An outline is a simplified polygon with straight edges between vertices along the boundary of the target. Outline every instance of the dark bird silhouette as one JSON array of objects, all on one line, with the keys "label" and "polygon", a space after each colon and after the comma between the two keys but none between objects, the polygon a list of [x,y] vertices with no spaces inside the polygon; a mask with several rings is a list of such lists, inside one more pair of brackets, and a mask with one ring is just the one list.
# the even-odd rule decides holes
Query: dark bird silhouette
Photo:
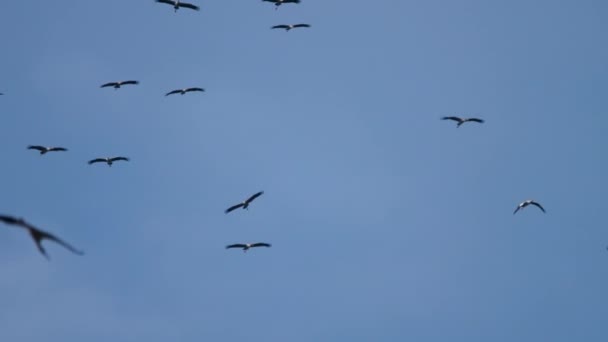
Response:
[{"label": "dark bird silhouette", "polygon": [[271,29],[284,29],[287,31],[285,32],[292,30],[290,29],[306,27],[307,28],[312,27],[308,24],[285,24],[283,25],[276,25],[271,27]]},{"label": "dark bird silhouette", "polygon": [[275,11],[279,6],[286,3],[291,3],[298,4],[302,1],[298,0],[261,0],[264,2],[270,2],[274,3],[275,7]]},{"label": "dark bird silhouette", "polygon": [[182,2],[179,0],[156,0],[156,2],[161,3],[172,5],[174,7],[175,13],[181,7],[192,9],[198,11],[200,8],[198,6],[188,3]]},{"label": "dark bird silhouette", "polygon": [[202,88],[192,87],[194,88],[187,88],[174,90],[169,92],[164,95],[167,96],[174,94],[178,94],[178,93],[182,95],[186,94],[188,92],[196,92],[196,91],[200,92],[204,92],[205,90]]},{"label": "dark bird silhouette", "polygon": [[236,244],[234,244],[226,246],[226,249],[237,248],[242,248],[245,253],[248,249],[256,247],[271,247],[271,244],[260,242],[258,243]]},{"label": "dark bird silhouette", "polygon": [[34,241],[40,253],[48,259],[50,258],[43,247],[41,243],[44,239],[53,241],[61,245],[73,253],[79,255],[85,254],[52,234],[39,229],[28,223],[21,218],[17,218],[10,216],[4,215],[0,215],[0,220],[6,224],[10,225],[14,225],[27,230]]},{"label": "dark bird silhouette", "polygon": [[121,88],[122,85],[135,85],[139,84],[139,81],[133,80],[127,80],[129,81],[125,81],[111,82],[101,85],[101,88],[108,87],[113,87],[116,89]]},{"label": "dark bird silhouette", "polygon": [[546,213],[545,209],[538,203],[533,200],[527,200],[525,201],[520,203],[515,210],[513,214],[517,213],[519,210],[524,208],[528,206],[528,205],[532,205],[536,206],[544,213]]},{"label": "dark bird silhouette", "polygon": [[34,150],[36,150],[40,152],[40,155],[43,155],[47,153],[47,152],[60,151],[67,151],[67,149],[62,147],[48,147],[37,145],[31,145],[27,147],[27,149]]},{"label": "dark bird silhouette", "polygon": [[225,211],[226,214],[234,210],[242,207],[244,209],[248,209],[249,204],[258,197],[262,195],[265,192],[261,191],[253,195],[243,202],[230,207],[227,209]]},{"label": "dark bird silhouette", "polygon": [[104,162],[108,164],[108,166],[112,166],[112,164],[116,161],[129,161],[129,158],[125,157],[112,157],[110,158],[98,158],[88,161],[88,163],[89,165],[100,162]]},{"label": "dark bird silhouette", "polygon": [[448,117],[443,117],[442,120],[452,120],[457,122],[457,127],[459,127],[463,124],[467,122],[471,122],[484,123],[484,120],[477,118],[463,118],[452,116]]}]

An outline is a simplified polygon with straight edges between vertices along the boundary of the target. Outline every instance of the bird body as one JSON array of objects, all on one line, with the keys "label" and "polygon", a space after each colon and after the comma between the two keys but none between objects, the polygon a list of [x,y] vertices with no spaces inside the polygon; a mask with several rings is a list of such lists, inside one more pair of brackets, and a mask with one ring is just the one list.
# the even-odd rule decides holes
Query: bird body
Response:
[{"label": "bird body", "polygon": [[40,253],[48,259],[50,259],[44,248],[41,243],[44,239],[53,241],[61,245],[73,253],[79,255],[85,254],[52,234],[39,229],[28,223],[23,219],[5,215],[0,215],[0,221],[6,224],[11,225],[15,225],[21,228],[25,229],[29,232],[30,236],[34,241]]},{"label": "bird body", "polygon": [[36,150],[40,152],[40,155],[43,155],[47,153],[47,152],[60,151],[67,151],[67,149],[62,147],[48,147],[37,145],[29,145],[27,148],[27,149]]},{"label": "bird body", "polygon": [[462,118],[454,116],[450,116],[448,117],[443,117],[442,120],[452,120],[457,122],[457,127],[459,127],[463,124],[467,122],[471,122],[484,123],[484,120],[477,118]]},{"label": "bird body", "polygon": [[306,27],[307,28],[312,27],[308,24],[284,24],[282,25],[276,25],[271,27],[271,29],[284,29],[287,31],[285,32],[292,30],[290,29]]},{"label": "bird body", "polygon": [[234,244],[226,246],[226,249],[237,248],[242,248],[245,253],[248,249],[256,247],[271,247],[271,244],[260,242],[256,243],[238,244]]},{"label": "bird body", "polygon": [[175,13],[181,7],[192,9],[198,11],[200,8],[197,6],[190,3],[181,2],[180,0],[156,0],[156,2],[161,3],[172,5],[174,7]]},{"label": "bird body", "polygon": [[120,87],[123,85],[135,85],[139,84],[139,81],[133,80],[127,80],[129,81],[125,81],[111,82],[101,85],[101,88],[108,87],[113,87],[116,89],[122,88]]},{"label": "bird body", "polygon": [[174,94],[178,94],[178,93],[182,95],[186,94],[188,92],[196,92],[196,91],[200,92],[204,92],[205,90],[202,88],[195,87],[191,88],[188,88],[172,90],[164,95],[167,96]]},{"label": "bird body", "polygon": [[88,164],[90,165],[99,162],[104,162],[108,164],[108,166],[112,166],[113,162],[118,161],[129,161],[130,159],[126,157],[112,157],[110,158],[97,158],[89,161]]},{"label": "bird body", "polygon": [[515,210],[513,214],[516,214],[519,210],[531,205],[537,206],[543,213],[546,213],[545,209],[537,202],[533,200],[527,200],[520,203]]},{"label": "bird body", "polygon": [[253,195],[243,202],[232,206],[225,210],[225,212],[226,214],[234,210],[242,207],[244,209],[248,209],[249,204],[258,197],[262,195],[265,192],[261,191]]}]

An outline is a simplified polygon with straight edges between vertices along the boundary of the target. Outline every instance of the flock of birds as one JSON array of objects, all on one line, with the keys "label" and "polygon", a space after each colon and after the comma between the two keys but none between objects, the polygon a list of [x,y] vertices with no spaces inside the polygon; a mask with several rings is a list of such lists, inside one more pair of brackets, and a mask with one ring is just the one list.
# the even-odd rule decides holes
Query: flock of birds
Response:
[{"label": "flock of birds", "polygon": [[[84,252],[74,247],[52,234],[40,229],[21,218],[8,215],[0,215],[0,221],[7,225],[14,226],[26,230],[29,234],[41,254],[48,259],[50,259],[46,251],[42,245],[42,240],[49,240],[59,244],[73,253],[82,256]],[[242,202],[231,206],[225,210],[226,214],[240,208],[248,210],[252,202],[265,193],[263,191],[259,191]],[[199,11],[199,7],[193,4],[180,1],[181,0],[156,0],[156,2],[171,5],[175,11],[181,8],[186,8]],[[112,157],[100,157],[88,161],[89,166],[96,163],[104,163],[111,167],[116,161],[129,161],[129,157],[119,156]],[[69,150],[64,147],[50,147],[39,145],[29,145],[26,149],[38,151],[40,155],[44,155],[50,152],[65,152]],[[271,247],[271,244],[264,242],[257,242],[255,243],[239,243],[227,245],[226,249],[240,248],[245,252],[251,248],[262,247]],[[482,119],[473,117],[469,118],[463,118],[455,116],[448,116],[440,118],[443,120],[450,120],[456,122],[458,127],[468,122],[485,123]],[[140,81],[134,80],[109,82],[101,85],[101,88],[111,87],[116,90],[126,85],[138,85]],[[177,89],[167,92],[165,96],[177,94],[183,95],[192,92],[204,92],[205,89],[197,87],[191,87],[189,88]],[[530,205],[536,206],[544,213],[546,212],[541,204],[533,200],[529,199],[518,204],[513,214]],[[272,26],[271,29],[283,29],[289,31],[295,28],[307,28],[311,26],[307,24],[284,24]],[[261,1],[274,3],[276,10],[282,5],[290,3],[295,4],[300,3],[300,0],[263,0]]]},{"label": "flock of birds", "polygon": [[[29,234],[41,254],[48,259],[51,259],[42,245],[42,240],[50,240],[62,246],[71,252],[78,255],[84,255],[83,251],[76,248],[54,235],[39,228],[33,225],[22,218],[6,215],[0,215],[0,222],[10,226],[14,226],[26,230]],[[198,11],[200,8],[196,5],[178,0],[156,0],[157,3],[172,5],[176,13],[179,8],[186,8]],[[44,155],[50,152],[67,152],[68,148],[56,146],[52,147],[39,145],[29,145],[26,149],[38,151],[40,155]],[[263,191],[259,191],[248,198],[244,201],[235,205],[231,206],[225,210],[226,214],[240,208],[248,210],[250,203],[263,194]],[[240,248],[245,252],[251,248],[260,247],[271,247],[271,244],[263,242],[257,242],[255,243],[239,243],[227,245],[225,249]],[[119,156],[112,157],[101,157],[89,160],[87,164],[105,163],[109,166],[118,161],[129,161],[129,157]],[[109,82],[101,85],[100,88],[112,87],[116,90],[126,85],[138,85],[140,82],[136,80],[119,81]],[[183,95],[192,92],[204,92],[205,88],[195,87],[188,87],[190,88],[177,89],[167,92],[165,96],[177,94]],[[271,29],[283,29],[289,31],[295,28],[309,28],[310,24],[284,24],[272,26]],[[261,0],[264,2],[269,2],[274,3],[276,9],[283,4],[289,3],[298,4],[301,0]]]}]

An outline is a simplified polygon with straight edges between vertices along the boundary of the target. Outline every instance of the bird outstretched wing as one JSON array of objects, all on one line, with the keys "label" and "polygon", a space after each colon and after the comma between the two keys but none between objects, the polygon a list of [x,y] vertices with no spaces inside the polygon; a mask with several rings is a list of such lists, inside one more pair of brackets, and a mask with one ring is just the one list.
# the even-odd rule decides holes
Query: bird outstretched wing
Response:
[{"label": "bird outstretched wing", "polygon": [[129,158],[120,156],[121,157],[116,157],[110,158],[111,163],[112,162],[117,161],[129,161]]},{"label": "bird outstretched wing", "polygon": [[289,25],[274,25],[276,26],[272,26],[271,29],[288,29],[289,27]]},{"label": "bird outstretched wing", "polygon": [[89,166],[91,164],[93,164],[99,162],[106,162],[108,161],[104,158],[98,158],[88,161]]},{"label": "bird outstretched wing", "polygon": [[234,210],[244,206],[244,203],[240,203],[236,205],[234,205],[225,210],[225,212],[226,214]]},{"label": "bird outstretched wing", "polygon": [[249,203],[256,199],[256,198],[260,196],[265,192],[261,191],[259,192],[258,192],[253,195],[246,200],[245,203]]},{"label": "bird outstretched wing", "polygon": [[271,244],[267,243],[263,243],[262,242],[258,243],[255,243],[250,245],[250,247],[271,247]]},{"label": "bird outstretched wing", "polygon": [[452,120],[458,122],[460,122],[458,123],[465,121],[462,118],[453,116],[450,116],[446,117],[442,117],[441,120]]},{"label": "bird outstretched wing", "polygon": [[519,204],[513,213],[514,215],[520,210],[522,206],[520,205]]},{"label": "bird outstretched wing", "polygon": [[161,3],[163,3],[171,5],[175,5],[174,1],[166,0],[156,0],[156,2]]},{"label": "bird outstretched wing", "polygon": [[38,145],[29,145],[27,148],[27,149],[34,150],[42,151],[46,151],[46,147]]},{"label": "bird outstretched wing", "polygon": [[312,26],[308,24],[297,24],[292,27],[297,28],[304,27],[308,28]]},{"label": "bird outstretched wing", "polygon": [[183,91],[188,92],[194,92],[197,91],[202,92],[206,91],[202,88],[194,87],[190,88],[188,88]]},{"label": "bird outstretched wing", "polygon": [[174,94],[181,93],[181,90],[177,89],[179,90],[174,90],[169,92],[164,95],[167,96]]},{"label": "bird outstretched wing", "polygon": [[26,227],[25,222],[21,219],[12,216],[6,215],[0,215],[0,221],[1,221],[6,224],[22,226],[22,227]]},{"label": "bird outstretched wing", "polygon": [[180,2],[178,6],[181,7],[192,9],[198,11],[200,8],[198,6],[188,3],[184,3]]},{"label": "bird outstretched wing", "polygon": [[48,150],[50,151],[68,151],[68,149],[67,148],[59,147],[53,147]]},{"label": "bird outstretched wing", "polygon": [[471,122],[484,123],[484,120],[477,118],[469,118],[463,121]]},{"label": "bird outstretched wing", "polygon": [[113,86],[115,86],[119,84],[118,82],[110,82],[105,84],[104,84],[99,87],[101,88]]},{"label": "bird outstretched wing", "polygon": [[127,81],[123,81],[119,83],[122,85],[128,85],[130,84],[135,85],[139,84],[139,81],[133,80],[129,80]]},{"label": "bird outstretched wing", "polygon": [[546,213],[545,209],[538,203],[534,201],[531,201],[530,204],[533,205],[537,206],[543,213]]},{"label": "bird outstretched wing", "polygon": [[228,245],[227,244],[226,249],[235,248],[244,248],[247,246],[244,244],[230,244],[232,245]]}]

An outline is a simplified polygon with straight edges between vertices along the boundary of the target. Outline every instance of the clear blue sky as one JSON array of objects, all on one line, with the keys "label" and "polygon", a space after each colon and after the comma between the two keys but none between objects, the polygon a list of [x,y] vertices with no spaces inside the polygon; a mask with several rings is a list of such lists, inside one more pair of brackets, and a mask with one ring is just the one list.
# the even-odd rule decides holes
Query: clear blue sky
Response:
[{"label": "clear blue sky", "polygon": [[[417,1],[304,0],[298,5],[275,6],[256,0],[224,1],[196,0],[202,11],[178,10],[150,1],[0,1],[0,29],[3,33],[0,69],[1,175],[0,212],[23,217],[86,251],[81,258],[47,241],[50,263],[37,252],[26,233],[0,226],[0,340],[25,342],[188,341],[467,341],[587,341],[605,341],[608,334],[608,227],[606,218],[608,122],[608,3],[599,0]],[[222,210],[259,190],[266,191],[248,210],[225,215]],[[271,242],[274,247],[247,252],[223,249],[230,242]],[[112,167],[85,164],[90,158],[123,154],[132,160]],[[445,115],[480,116],[486,123],[461,126],[438,120]],[[71,151],[42,156],[25,148],[30,144],[66,146]],[[117,90],[98,88],[103,82],[136,78],[142,84]],[[546,215],[532,207],[512,216],[516,204],[531,197],[546,207]],[[207,92],[163,97],[171,89],[200,85]],[[309,23],[313,27],[289,32],[268,29],[274,24]]]}]

